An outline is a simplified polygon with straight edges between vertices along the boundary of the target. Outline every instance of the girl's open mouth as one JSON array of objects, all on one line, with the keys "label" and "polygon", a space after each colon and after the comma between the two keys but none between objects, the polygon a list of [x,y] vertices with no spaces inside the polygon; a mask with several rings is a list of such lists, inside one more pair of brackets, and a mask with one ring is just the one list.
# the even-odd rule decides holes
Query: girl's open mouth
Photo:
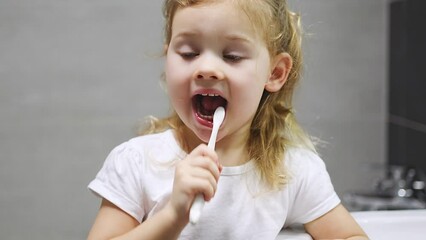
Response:
[{"label": "girl's open mouth", "polygon": [[203,125],[206,125],[210,127],[212,126],[213,119],[213,115],[216,109],[220,106],[224,107],[226,110],[227,100],[217,94],[198,94],[194,96],[193,95],[192,102],[193,108],[197,117]]}]

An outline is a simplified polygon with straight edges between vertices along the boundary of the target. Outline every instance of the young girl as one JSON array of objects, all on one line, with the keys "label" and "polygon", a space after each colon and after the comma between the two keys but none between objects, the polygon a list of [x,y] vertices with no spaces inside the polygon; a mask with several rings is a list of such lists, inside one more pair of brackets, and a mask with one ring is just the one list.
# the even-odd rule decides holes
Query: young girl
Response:
[{"label": "young girl", "polygon": [[[144,135],[133,139],[117,147],[111,152],[97,176],[88,187],[103,198],[99,213],[89,234],[89,239],[191,239],[275,239],[282,228],[296,224],[303,224],[307,232],[315,239],[348,238],[367,239],[366,235],[341,204],[333,188],[323,162],[316,154],[311,143],[296,123],[292,108],[292,94],[301,72],[301,47],[297,16],[288,10],[285,0],[165,0],[164,13],[166,18],[165,35],[165,83],[175,112],[169,118],[154,121]],[[219,130],[215,151],[204,145],[209,139],[212,129],[212,115],[219,105],[226,109],[225,119]],[[188,224],[190,207],[197,194],[202,194],[207,202],[197,224]]]}]

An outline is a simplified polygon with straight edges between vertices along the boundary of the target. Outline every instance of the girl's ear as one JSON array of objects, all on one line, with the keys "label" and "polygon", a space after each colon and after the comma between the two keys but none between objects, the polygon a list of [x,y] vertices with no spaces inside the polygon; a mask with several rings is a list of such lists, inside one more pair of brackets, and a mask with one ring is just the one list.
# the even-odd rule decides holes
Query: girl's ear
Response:
[{"label": "girl's ear", "polygon": [[271,69],[271,73],[270,77],[266,83],[265,85],[265,89],[269,92],[276,92],[280,90],[287,80],[288,77],[293,63],[291,56],[287,53],[281,53],[277,55],[276,55],[272,62]]}]

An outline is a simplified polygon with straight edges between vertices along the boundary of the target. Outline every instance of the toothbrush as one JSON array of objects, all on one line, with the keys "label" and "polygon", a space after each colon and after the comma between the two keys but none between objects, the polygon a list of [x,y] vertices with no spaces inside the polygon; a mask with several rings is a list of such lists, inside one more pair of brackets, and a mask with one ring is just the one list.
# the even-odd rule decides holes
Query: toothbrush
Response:
[{"label": "toothbrush", "polygon": [[[213,126],[211,135],[208,144],[208,148],[214,150],[216,141],[217,135],[219,128],[223,121],[225,116],[225,111],[223,107],[219,107],[215,110],[213,118]],[[201,212],[205,204],[204,197],[202,194],[197,194],[192,205],[190,209],[190,221],[192,224],[196,224],[200,218]]]}]

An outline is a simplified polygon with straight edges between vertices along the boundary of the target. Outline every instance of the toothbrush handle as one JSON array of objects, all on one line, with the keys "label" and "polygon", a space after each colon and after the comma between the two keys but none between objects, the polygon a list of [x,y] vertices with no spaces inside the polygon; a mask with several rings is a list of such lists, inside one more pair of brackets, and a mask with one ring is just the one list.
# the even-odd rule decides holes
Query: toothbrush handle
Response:
[{"label": "toothbrush handle", "polygon": [[[204,206],[205,202],[203,194],[197,194],[194,200],[190,209],[190,221],[192,224],[196,224],[198,222],[201,215],[202,210]],[[215,142],[217,129],[213,129],[211,137],[208,144],[208,148],[209,148],[214,150],[215,146]]]},{"label": "toothbrush handle", "polygon": [[[223,121],[225,113],[223,107],[218,107],[215,111],[213,118],[213,126],[211,135],[208,144],[208,148],[214,150],[215,148],[216,139],[219,128]],[[199,220],[203,208],[205,203],[203,194],[197,194],[194,200],[190,209],[190,216],[189,216],[191,224],[196,224]]]},{"label": "toothbrush handle", "polygon": [[205,203],[204,198],[205,197],[201,194],[197,194],[192,205],[190,209],[190,221],[192,224],[196,224],[197,223],[199,219],[203,208]]}]

